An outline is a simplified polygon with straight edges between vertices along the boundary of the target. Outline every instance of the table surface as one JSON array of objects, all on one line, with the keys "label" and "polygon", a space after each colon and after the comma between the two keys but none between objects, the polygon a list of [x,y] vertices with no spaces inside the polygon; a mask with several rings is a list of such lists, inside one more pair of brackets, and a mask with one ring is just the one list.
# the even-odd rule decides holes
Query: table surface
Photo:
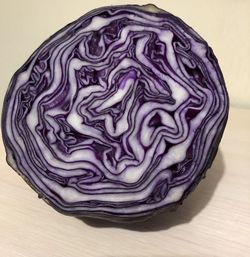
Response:
[{"label": "table surface", "polygon": [[176,212],[162,214],[154,219],[140,224],[122,225],[113,224],[105,221],[81,220],[71,217],[64,216],[58,213],[41,200],[37,196],[16,173],[9,168],[5,162],[5,157],[2,142],[0,150],[1,154],[0,165],[1,174],[0,187],[0,204],[1,208],[0,219],[0,256],[9,257],[56,257],[69,256],[74,257],[78,256],[109,257],[153,257],[216,256],[224,257],[235,256],[250,256],[250,164],[250,110],[244,109],[231,108],[228,124],[216,158],[206,177],[184,203]]},{"label": "table surface", "polygon": [[[82,220],[61,215],[55,211],[44,202],[38,199],[36,193],[5,163],[5,153],[2,141],[0,141],[0,257],[60,257],[64,256],[77,257],[81,256],[100,257],[155,257],[218,256],[223,257],[250,256],[250,109],[231,107],[228,123],[216,158],[206,177],[176,212],[162,214],[149,221],[132,225],[117,225],[105,221]],[[69,4],[62,5],[55,1],[44,1],[17,1],[1,1],[1,12],[0,19],[5,19],[5,24],[0,20],[0,27],[3,36],[0,43],[3,50],[3,61],[0,61],[1,83],[0,94],[1,102],[11,75],[43,40],[67,22],[71,21],[81,15],[83,6],[87,5],[87,10],[97,6],[96,1],[82,2],[81,7],[73,5],[69,12]],[[210,11],[206,12],[194,1],[192,7],[186,3],[185,10],[181,9],[176,0],[167,6],[161,1],[154,1],[161,7],[183,17],[187,23],[201,25],[196,31],[202,31],[204,37],[215,46],[228,85],[232,106],[239,106],[239,102],[246,106],[250,105],[249,96],[249,72],[243,72],[243,65],[249,68],[249,58],[244,58],[243,53],[245,48],[249,49],[249,40],[243,40],[244,30],[241,26],[237,27],[242,20],[235,19],[238,23],[234,24],[233,19],[227,25],[227,19],[223,16],[219,16],[223,8],[217,10],[217,1],[209,1]],[[233,9],[236,16],[249,21],[249,1],[220,1],[228,11]],[[208,24],[204,21],[209,19],[209,15],[214,15],[226,26],[225,30],[219,31],[213,20]],[[235,55],[228,55],[226,51],[232,48],[236,49],[236,44],[240,45]],[[240,37],[242,32],[242,40],[234,41],[232,36],[231,29]],[[226,49],[223,38],[232,40]],[[41,16],[45,12],[48,18],[41,22]],[[9,18],[14,16],[21,17],[18,22]],[[52,18],[58,5],[57,18]],[[59,24],[49,24],[53,20]],[[7,26],[7,30],[3,31],[3,26]],[[34,30],[33,26],[37,26],[38,30]],[[114,4],[120,1],[110,1]],[[27,27],[21,27],[25,22]],[[238,7],[234,8],[236,2]]]}]

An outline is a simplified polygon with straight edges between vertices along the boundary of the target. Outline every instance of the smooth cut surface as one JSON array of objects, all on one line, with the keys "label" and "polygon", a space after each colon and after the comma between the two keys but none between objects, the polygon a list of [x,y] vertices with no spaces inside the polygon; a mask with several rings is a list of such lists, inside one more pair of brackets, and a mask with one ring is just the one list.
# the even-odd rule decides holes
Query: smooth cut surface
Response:
[{"label": "smooth cut surface", "polygon": [[0,166],[1,173],[0,188],[0,204],[1,208],[0,221],[0,256],[13,257],[42,257],[46,256],[55,257],[67,256],[76,257],[82,256],[101,257],[132,257],[137,256],[141,257],[190,256],[233,257],[237,256],[246,257],[250,255],[250,207],[249,203],[250,189],[250,175],[249,171],[250,163],[250,110],[231,108],[231,113],[226,130],[213,166],[208,172],[206,180],[202,181],[198,187],[177,211],[137,225],[116,225],[101,221],[85,223],[78,219],[61,215],[53,210],[42,201],[37,199],[37,195],[17,176],[5,162],[3,145],[1,141],[0,151],[1,155]]},{"label": "smooth cut surface", "polygon": [[7,162],[38,194],[43,199],[58,211],[72,216],[97,217],[114,221],[129,219],[133,222],[137,219],[152,216],[155,212],[182,202],[198,183],[212,163],[215,156],[227,121],[229,102],[226,87],[216,58],[212,50],[196,32],[178,18],[151,5],[138,6],[130,5],[97,8],[64,28],[50,38],[35,51],[29,59],[14,75],[6,94],[2,115],[2,134],[7,156]]}]

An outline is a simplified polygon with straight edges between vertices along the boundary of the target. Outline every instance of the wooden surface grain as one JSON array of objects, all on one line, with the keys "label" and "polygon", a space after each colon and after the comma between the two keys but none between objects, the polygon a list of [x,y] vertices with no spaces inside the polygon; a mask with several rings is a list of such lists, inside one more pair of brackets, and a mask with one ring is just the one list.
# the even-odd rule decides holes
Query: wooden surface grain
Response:
[{"label": "wooden surface grain", "polygon": [[13,170],[7,166],[2,142],[0,148],[1,155],[0,164],[1,175],[0,184],[0,256],[7,257],[59,257],[66,256],[77,257],[81,256],[100,257],[182,257],[209,256],[232,257],[239,256],[244,257],[250,256],[250,114],[250,110],[244,109],[231,108],[228,124],[216,158],[206,177],[176,212],[162,214],[149,221],[140,224],[120,225],[102,221],[85,220],[64,216],[58,213],[41,200],[37,196]]}]

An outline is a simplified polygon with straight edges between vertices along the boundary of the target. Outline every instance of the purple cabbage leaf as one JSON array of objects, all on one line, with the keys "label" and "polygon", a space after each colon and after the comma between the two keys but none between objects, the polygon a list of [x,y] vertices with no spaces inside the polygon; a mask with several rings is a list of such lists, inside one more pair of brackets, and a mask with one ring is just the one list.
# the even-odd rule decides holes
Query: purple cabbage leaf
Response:
[{"label": "purple cabbage leaf", "polygon": [[150,5],[145,6],[127,5],[98,8],[88,13],[66,26],[43,43],[14,75],[11,81],[5,97],[2,116],[2,128],[8,163],[38,194],[43,199],[62,214],[109,219],[115,221],[138,220],[151,216],[159,211],[181,203],[200,181],[212,163],[217,151],[228,117],[229,100],[222,74],[212,50],[203,39],[180,19],[167,12]]}]

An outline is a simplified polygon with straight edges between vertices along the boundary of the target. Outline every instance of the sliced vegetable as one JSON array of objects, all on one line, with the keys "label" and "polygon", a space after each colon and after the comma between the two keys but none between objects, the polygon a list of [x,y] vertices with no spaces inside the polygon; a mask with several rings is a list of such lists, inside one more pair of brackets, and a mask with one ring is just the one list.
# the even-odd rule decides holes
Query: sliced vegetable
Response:
[{"label": "sliced vegetable", "polygon": [[6,148],[8,164],[22,176],[38,195],[60,212],[70,215],[110,219],[114,221],[138,220],[153,215],[159,210],[181,203],[188,194],[202,178],[214,159],[227,120],[229,104],[227,92],[221,71],[212,50],[203,39],[180,19],[152,5],[141,6],[129,5],[98,8],[90,12],[68,25],[44,42],[15,74],[12,79],[5,98],[2,119],[3,140]]}]

